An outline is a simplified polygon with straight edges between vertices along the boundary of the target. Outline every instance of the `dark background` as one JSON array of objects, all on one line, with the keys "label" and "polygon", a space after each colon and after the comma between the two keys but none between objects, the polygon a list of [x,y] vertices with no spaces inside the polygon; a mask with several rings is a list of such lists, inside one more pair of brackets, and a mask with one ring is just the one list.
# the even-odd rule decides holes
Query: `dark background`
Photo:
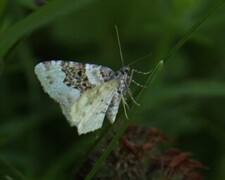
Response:
[{"label": "dark background", "polygon": [[[53,179],[57,177],[66,177],[65,167],[73,163],[85,147],[84,136],[78,137],[75,128],[70,128],[58,105],[44,93],[33,71],[34,67],[38,62],[55,59],[72,60],[77,62],[98,64],[117,70],[122,67],[114,24],[118,26],[125,62],[128,64],[148,54],[149,56],[136,63],[133,68],[143,71],[148,71],[154,68],[156,64],[168,54],[190,29],[193,25],[201,20],[218,1],[202,0],[197,1],[189,0],[180,1],[156,0],[126,0],[122,1],[111,0],[107,1],[89,1],[81,8],[75,9],[67,13],[67,9],[56,9],[55,14],[65,12],[49,22],[44,26],[35,25],[35,19],[30,24],[35,29],[21,37],[1,60],[0,79],[0,156],[3,162],[16,169],[29,179]],[[138,113],[131,122],[147,127],[157,127],[169,137],[173,138],[172,146],[192,153],[193,157],[210,169],[201,171],[205,179],[225,179],[225,173],[225,60],[225,8],[223,4],[203,23],[197,31],[193,32],[187,42],[167,60],[161,74],[156,80],[152,88],[145,90],[144,100],[138,109]],[[0,33],[6,32],[17,23],[34,13],[39,11],[47,5],[51,5],[55,1],[43,1],[43,7],[41,1],[18,0],[4,1],[0,2]],[[142,76],[138,75],[133,78],[139,83],[143,83]],[[39,17],[40,22],[49,16],[47,11],[45,16]],[[87,135],[87,137],[97,136],[98,132]],[[16,28],[9,38],[17,34]],[[19,27],[18,32],[25,27]],[[130,87],[135,90],[135,85]],[[2,169],[6,168],[2,164]]]}]

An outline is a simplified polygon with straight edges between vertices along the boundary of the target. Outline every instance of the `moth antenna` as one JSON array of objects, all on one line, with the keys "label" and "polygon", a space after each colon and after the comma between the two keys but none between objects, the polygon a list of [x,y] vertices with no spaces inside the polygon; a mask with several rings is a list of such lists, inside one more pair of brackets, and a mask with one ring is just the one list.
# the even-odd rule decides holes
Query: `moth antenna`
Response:
[{"label": "moth antenna", "polygon": [[117,39],[119,48],[120,55],[122,63],[123,68],[124,66],[124,62],[122,50],[120,40],[119,33],[118,29],[116,25],[114,25],[114,26],[116,30]]}]

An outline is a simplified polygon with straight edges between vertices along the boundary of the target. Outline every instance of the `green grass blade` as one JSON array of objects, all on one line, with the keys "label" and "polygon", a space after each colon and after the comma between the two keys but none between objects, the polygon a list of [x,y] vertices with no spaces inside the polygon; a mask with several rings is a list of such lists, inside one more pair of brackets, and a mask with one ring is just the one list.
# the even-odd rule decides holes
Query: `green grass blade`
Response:
[{"label": "green grass blade", "polygon": [[225,2],[224,0],[222,1],[220,1],[207,12],[205,16],[192,26],[190,30],[185,34],[177,44],[164,59],[165,63],[166,63],[168,59],[174,55],[184,44],[189,38],[190,40],[191,35],[198,30],[203,23],[206,22],[207,19],[215,12],[220,8],[222,7],[222,6]]},{"label": "green grass blade", "polygon": [[[113,139],[109,145],[106,149],[102,156],[97,161],[92,169],[86,177],[86,180],[89,180],[93,178],[93,177],[99,169],[104,161],[105,161],[108,156],[118,141],[122,136],[124,133],[124,132],[128,126],[130,121],[128,119],[126,122],[125,120],[121,127],[119,131]],[[149,87],[151,87],[153,82],[160,73],[163,67],[163,61],[160,61],[160,62],[149,76],[147,80],[145,85]],[[132,119],[135,114],[136,113],[138,108],[135,107],[135,105],[133,105],[130,111],[130,118]],[[138,95],[136,99],[139,101],[140,101],[144,94],[145,90],[146,89],[141,89],[141,90]]]},{"label": "green grass blade", "polygon": [[15,24],[9,29],[4,32],[0,34],[0,60],[3,59],[10,49],[14,46],[24,37],[28,35],[35,30],[44,26],[56,19],[62,16],[78,10],[92,3],[98,1],[96,0],[69,0],[65,1],[63,0],[59,0],[50,3],[44,6],[40,9],[31,14]]},{"label": "green grass blade", "polygon": [[78,164],[72,171],[70,177],[71,175],[71,180],[79,171],[81,167],[82,169],[82,167],[88,158],[98,145],[109,131],[113,126],[111,126],[111,125],[103,129],[103,131],[100,135],[95,141],[93,144],[88,147],[87,148],[86,152],[85,153],[83,157],[82,155],[82,157],[78,163]]}]

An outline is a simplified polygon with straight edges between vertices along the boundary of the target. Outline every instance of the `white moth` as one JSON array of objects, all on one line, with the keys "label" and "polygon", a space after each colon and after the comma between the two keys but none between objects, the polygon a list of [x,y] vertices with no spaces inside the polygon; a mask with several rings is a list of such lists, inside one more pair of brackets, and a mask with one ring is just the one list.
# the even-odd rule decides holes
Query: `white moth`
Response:
[{"label": "white moth", "polygon": [[[141,85],[132,80],[133,72],[144,74],[147,74],[151,72],[144,73],[133,69],[130,73],[130,68],[124,66],[117,72],[112,71],[110,68],[93,64],[84,64],[71,61],[65,61],[59,60],[57,61],[54,60],[50,61],[42,62],[36,65],[35,72],[44,89],[49,95],[52,98],[60,104],[63,113],[71,126],[76,126],[78,130],[78,134],[84,134],[101,128],[106,115],[112,124],[114,123],[119,107],[121,100],[122,100],[126,116],[127,118],[126,108],[127,104],[124,98],[124,94],[128,93],[135,104],[137,104],[133,98],[129,86],[131,81],[135,83],[139,86]],[[124,64],[119,37],[118,30],[115,25],[117,35],[122,64]]]},{"label": "white moth", "polygon": [[63,113],[67,119],[71,126],[76,126],[78,130],[78,134],[84,134],[93,131],[102,127],[103,121],[106,115],[112,124],[115,120],[121,100],[126,104],[123,96],[126,92],[130,92],[129,87],[131,79],[128,73],[131,69],[129,67],[125,67],[114,73],[110,68],[98,65],[90,64],[84,64],[71,61],[65,61],[59,60],[57,61],[53,60],[51,61],[42,62],[36,65],[35,72],[40,82],[44,89],[49,95],[52,98],[60,104]]}]

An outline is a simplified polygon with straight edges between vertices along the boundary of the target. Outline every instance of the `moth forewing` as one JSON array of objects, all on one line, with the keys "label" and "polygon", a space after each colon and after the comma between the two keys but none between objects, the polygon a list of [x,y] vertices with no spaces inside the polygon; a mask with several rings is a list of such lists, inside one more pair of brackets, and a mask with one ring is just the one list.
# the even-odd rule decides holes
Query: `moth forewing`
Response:
[{"label": "moth forewing", "polygon": [[110,68],[93,64],[84,64],[71,61],[51,60],[53,61],[48,61],[37,64],[35,68],[35,72],[45,92],[49,94],[49,96],[59,103],[63,113],[71,126],[77,126],[79,134],[82,134],[93,131],[102,127],[104,118],[106,115],[112,124],[114,122],[118,111],[121,100],[123,100],[123,104],[126,116],[127,118],[126,107],[127,105],[123,96],[127,91],[129,95],[131,94],[129,89],[130,79],[128,72],[130,71],[129,67],[124,67],[114,73]]},{"label": "moth forewing", "polygon": [[[66,74],[62,69],[62,62],[64,61],[49,61],[41,63],[40,63],[35,66],[35,73],[37,76],[45,92],[52,98],[59,103],[65,105],[65,106],[69,106],[75,101],[78,99],[81,93],[78,89],[72,87],[65,83],[66,75]],[[73,63],[76,65],[79,63]]]}]

